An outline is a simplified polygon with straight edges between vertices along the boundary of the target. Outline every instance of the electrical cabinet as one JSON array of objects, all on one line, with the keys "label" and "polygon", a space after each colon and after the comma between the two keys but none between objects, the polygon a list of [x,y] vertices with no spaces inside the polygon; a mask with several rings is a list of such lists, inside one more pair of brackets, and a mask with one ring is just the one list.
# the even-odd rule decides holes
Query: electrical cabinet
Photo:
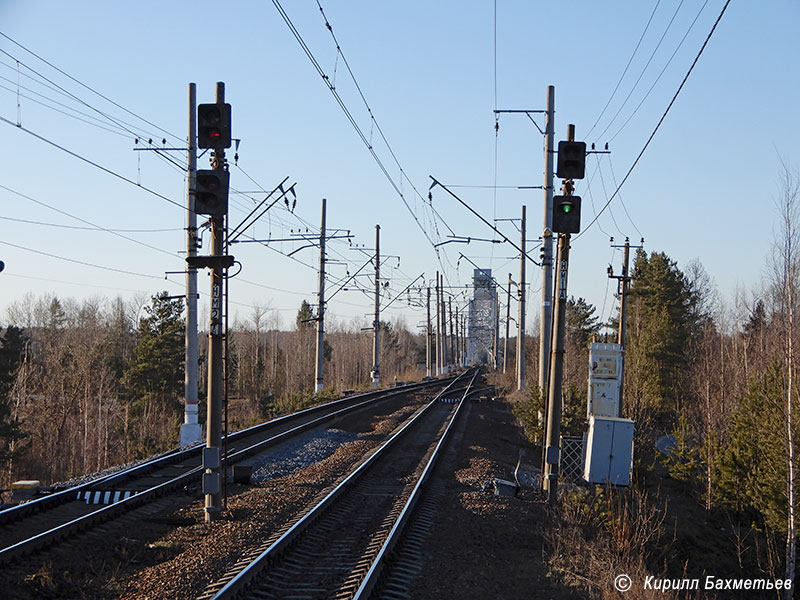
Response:
[{"label": "electrical cabinet", "polygon": [[592,415],[589,418],[589,430],[587,436],[586,455],[584,467],[584,479],[591,483],[607,483],[624,486],[629,486],[633,452],[634,421],[627,419],[608,417],[600,417]]},{"label": "electrical cabinet", "polygon": [[592,416],[605,417],[617,417],[619,412],[620,380],[622,357],[622,349],[619,344],[607,343],[592,343],[590,346],[587,411],[587,419]]}]

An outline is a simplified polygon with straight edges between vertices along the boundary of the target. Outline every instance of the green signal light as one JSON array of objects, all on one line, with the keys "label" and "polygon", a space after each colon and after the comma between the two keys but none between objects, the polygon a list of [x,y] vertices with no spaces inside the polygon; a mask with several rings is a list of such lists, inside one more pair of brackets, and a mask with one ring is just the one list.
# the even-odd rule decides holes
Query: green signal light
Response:
[{"label": "green signal light", "polygon": [[564,203],[560,205],[560,208],[563,213],[568,213],[572,211],[573,205],[570,203]]}]

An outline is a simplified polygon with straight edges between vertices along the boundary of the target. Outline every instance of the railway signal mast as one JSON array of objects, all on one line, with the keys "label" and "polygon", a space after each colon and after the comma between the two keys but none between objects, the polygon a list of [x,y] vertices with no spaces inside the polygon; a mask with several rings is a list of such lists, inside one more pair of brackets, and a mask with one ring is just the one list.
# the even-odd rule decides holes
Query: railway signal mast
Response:
[{"label": "railway signal mast", "polygon": [[547,409],[547,418],[544,479],[542,488],[548,493],[548,502],[554,505],[557,499],[557,481],[559,473],[559,448],[562,405],[561,391],[565,342],[567,295],[567,281],[570,241],[571,234],[580,232],[580,214],[581,198],[573,195],[574,185],[573,180],[583,178],[585,174],[585,157],[586,143],[574,141],[575,129],[571,123],[568,127],[568,140],[559,142],[557,176],[564,180],[562,187],[563,195],[553,197],[553,232],[558,235],[558,249],[556,279],[556,299],[554,315],[554,323],[555,333],[550,362],[550,376]]},{"label": "railway signal mast", "polygon": [[194,208],[196,214],[208,215],[211,231],[211,254],[207,256],[186,256],[189,268],[211,268],[210,318],[209,327],[206,444],[203,455],[203,491],[205,495],[205,521],[210,522],[218,519],[221,513],[222,445],[222,409],[224,394],[223,356],[224,348],[223,311],[227,270],[233,263],[233,257],[223,253],[227,228],[229,177],[228,167],[225,157],[225,149],[231,147],[231,106],[224,102],[224,83],[218,82],[216,86],[216,102],[212,104],[200,104],[197,109],[198,123],[198,148],[212,149],[211,170],[198,170],[196,174]]}]

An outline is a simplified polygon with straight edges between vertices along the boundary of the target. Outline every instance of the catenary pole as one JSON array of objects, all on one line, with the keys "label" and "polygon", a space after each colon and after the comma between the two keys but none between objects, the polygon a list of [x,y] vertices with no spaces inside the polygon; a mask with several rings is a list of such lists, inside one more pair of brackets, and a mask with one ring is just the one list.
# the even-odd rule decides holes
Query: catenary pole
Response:
[{"label": "catenary pole", "polygon": [[430,378],[432,375],[432,362],[431,339],[432,334],[431,327],[431,291],[430,287],[427,287],[427,310],[426,333],[426,377]]},{"label": "catenary pole", "polygon": [[326,242],[326,199],[323,197],[321,209],[321,224],[319,241],[320,249],[318,289],[318,312],[316,321],[317,325],[316,352],[315,393],[320,393],[324,386],[324,323],[325,301],[325,276],[326,254],[325,244]]},{"label": "catenary pole", "polygon": [[373,366],[371,374],[371,384],[373,388],[378,387],[380,383],[379,369],[380,351],[380,251],[380,225],[375,225],[376,234],[375,257],[375,297],[374,301],[375,305],[374,311],[373,332]]},{"label": "catenary pole", "polygon": [[505,336],[503,356],[503,373],[507,373],[509,338],[510,316],[511,288],[512,276],[510,272],[508,275],[507,300],[506,307]]},{"label": "catenary pole", "polygon": [[554,187],[553,181],[554,177],[554,134],[555,90],[554,86],[547,86],[547,93],[545,119],[544,154],[544,195],[542,265],[542,279],[540,325],[540,343],[538,383],[542,398],[548,398],[547,384],[550,366],[550,350],[552,330],[553,251],[552,222]]},{"label": "catenary pole", "polygon": [[[197,269],[187,264],[186,276],[185,357],[185,405],[184,420],[180,432],[180,443],[182,447],[202,440],[202,428],[198,420],[198,316]],[[189,83],[188,91],[189,117],[188,123],[187,166],[187,209],[186,213],[187,257],[197,256],[197,216],[195,210],[195,184],[197,164],[197,134],[196,83]]]},{"label": "catenary pole", "polygon": [[436,330],[435,332],[436,336],[435,340],[436,344],[436,375],[439,376],[442,374],[442,359],[441,336],[441,318],[440,293],[440,284],[439,273],[437,270],[436,275],[435,295],[436,297]]},{"label": "catenary pole", "polygon": [[517,349],[517,389],[521,390],[525,388],[525,300],[526,274],[526,206],[523,204],[521,216],[521,236],[520,275],[520,279],[518,291],[519,299]]},{"label": "catenary pole", "polygon": [[449,345],[450,354],[448,363],[451,368],[455,368],[456,360],[455,341],[453,323],[453,317],[452,296],[449,295],[448,302],[449,342],[448,347]]}]

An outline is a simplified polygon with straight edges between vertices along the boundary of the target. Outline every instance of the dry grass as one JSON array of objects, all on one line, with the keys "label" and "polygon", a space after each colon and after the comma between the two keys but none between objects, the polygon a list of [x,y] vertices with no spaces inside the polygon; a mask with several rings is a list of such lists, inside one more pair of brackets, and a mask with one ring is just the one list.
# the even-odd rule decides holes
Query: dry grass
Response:
[{"label": "dry grass", "polygon": [[626,573],[634,583],[625,596],[626,600],[641,600],[678,598],[674,593],[644,588],[643,583],[648,575],[654,575],[648,567],[659,562],[664,553],[663,540],[666,507],[657,507],[648,502],[647,493],[637,490],[616,490],[596,487],[594,491],[579,489],[566,491],[560,505],[553,510],[553,527],[546,528],[543,533],[548,549],[550,568],[567,584],[584,590],[589,597],[603,600],[621,597],[614,587],[614,577]]}]

